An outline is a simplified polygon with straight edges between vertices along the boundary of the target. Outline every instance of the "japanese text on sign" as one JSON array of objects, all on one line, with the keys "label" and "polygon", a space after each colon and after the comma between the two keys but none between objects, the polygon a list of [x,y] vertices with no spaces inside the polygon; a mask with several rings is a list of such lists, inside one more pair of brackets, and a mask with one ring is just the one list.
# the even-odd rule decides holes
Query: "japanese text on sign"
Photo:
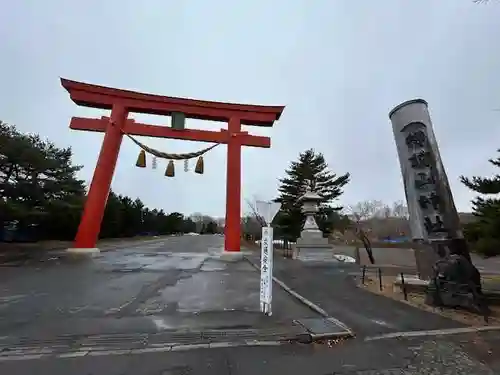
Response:
[{"label": "japanese text on sign", "polygon": [[414,172],[414,184],[415,188],[418,192],[418,205],[423,214],[423,225],[428,235],[441,235],[447,232],[442,219],[440,195],[437,192],[437,183],[434,163],[432,154],[430,150],[429,143],[425,129],[425,125],[420,123],[412,123],[412,130],[406,133],[405,142],[411,155],[408,160]]},{"label": "japanese text on sign", "polygon": [[272,300],[272,260],[273,254],[272,243],[273,229],[270,227],[264,227],[262,231],[261,250],[261,269],[260,292],[260,302],[263,303],[270,304]]}]

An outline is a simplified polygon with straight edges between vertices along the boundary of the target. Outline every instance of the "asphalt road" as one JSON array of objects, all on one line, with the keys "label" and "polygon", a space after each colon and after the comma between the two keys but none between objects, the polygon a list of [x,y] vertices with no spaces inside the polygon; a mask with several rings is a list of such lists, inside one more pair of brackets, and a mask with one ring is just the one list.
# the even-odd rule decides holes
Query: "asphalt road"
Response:
[{"label": "asphalt road", "polygon": [[437,337],[398,339],[370,342],[353,340],[331,347],[327,345],[288,345],[273,347],[258,347],[207,349],[161,353],[150,353],[138,355],[112,355],[77,357],[54,360],[37,360],[0,362],[0,370],[1,374],[32,375],[178,375],[328,375],[450,375],[454,374],[483,375],[491,375],[498,374],[500,369],[497,348],[490,354],[482,345],[478,348],[478,337],[463,335],[450,339]]},{"label": "asphalt road", "polygon": [[[258,272],[245,262],[226,263],[216,257],[222,248],[223,238],[218,236],[184,236],[148,241],[101,253],[98,258],[81,260],[51,255],[25,263],[20,267],[0,267],[0,347],[12,346],[1,354],[13,355],[0,361],[0,374],[135,374],[304,374],[423,374],[456,370],[449,373],[491,374],[490,370],[460,348],[460,342],[441,339],[421,338],[367,342],[360,338],[350,340],[340,345],[307,345],[291,344],[263,347],[217,347],[206,349],[184,346],[182,350],[130,351],[131,346],[139,345],[144,334],[159,335],[166,332],[182,332],[189,330],[271,329],[296,319],[316,316],[311,310],[299,304],[281,289],[274,287],[273,317],[264,317],[258,310]],[[63,346],[68,342],[76,342],[87,349],[58,357],[44,355],[44,351]],[[121,345],[128,350],[87,351],[91,346],[98,347]],[[324,285],[310,284],[303,292],[306,297],[312,289],[324,289]],[[345,300],[337,299],[336,304],[350,306]]]},{"label": "asphalt road", "polygon": [[220,261],[215,255],[222,250],[223,236],[181,236],[135,244],[121,249],[102,252],[99,257],[92,259],[75,259],[50,255],[41,260],[34,260],[20,267],[0,267],[0,336],[34,338],[41,340],[62,335],[80,335],[117,333],[158,332],[164,330],[229,327],[258,327],[269,326],[287,319],[310,316],[314,313],[280,290],[275,291],[273,317],[266,317],[259,313],[259,274],[246,262],[229,263]]}]

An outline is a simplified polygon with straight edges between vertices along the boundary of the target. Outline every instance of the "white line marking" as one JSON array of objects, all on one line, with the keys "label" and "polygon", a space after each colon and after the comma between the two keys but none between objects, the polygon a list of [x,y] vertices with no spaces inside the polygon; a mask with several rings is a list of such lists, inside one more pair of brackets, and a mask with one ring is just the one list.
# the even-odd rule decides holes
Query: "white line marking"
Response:
[{"label": "white line marking", "polygon": [[126,307],[131,304],[135,301],[135,298],[132,299],[122,304],[121,306],[117,307],[110,308],[107,310],[105,312],[106,315],[113,314],[119,312]]},{"label": "white line marking", "polygon": [[234,343],[228,342],[217,342],[215,343],[210,343],[209,346],[211,348],[221,348],[236,347],[240,345],[239,343],[235,342]]},{"label": "white line marking", "polygon": [[380,325],[388,327],[394,327],[394,326],[382,320],[372,319],[371,320],[371,321],[379,325]]},{"label": "white line marking", "polygon": [[129,349],[123,349],[121,350],[114,350],[96,351],[92,351],[88,352],[89,357],[90,356],[99,356],[118,355],[128,354],[132,351]]},{"label": "white line marking", "polygon": [[184,351],[198,349],[206,349],[210,348],[209,344],[207,343],[205,344],[188,344],[174,345],[170,347],[172,351]]},{"label": "white line marking", "polygon": [[87,350],[82,350],[84,351],[80,351],[65,353],[60,354],[56,357],[61,358],[66,358],[81,357],[86,355],[90,352]]},{"label": "white line marking", "polygon": [[0,356],[0,362],[7,361],[24,361],[28,360],[41,359],[41,358],[47,356],[43,354],[33,354],[32,355],[28,355],[8,356]]},{"label": "white line marking", "polygon": [[500,330],[500,326],[496,326],[489,326],[473,327],[457,328],[445,329],[416,331],[396,332],[379,335],[375,336],[367,337],[366,336],[365,341],[371,341],[387,339],[405,337],[412,337],[433,336],[450,335],[455,334],[470,333],[488,331],[493,331]]},{"label": "white line marking", "polygon": [[172,347],[170,346],[163,346],[159,347],[150,347],[146,348],[134,349],[130,350],[130,354],[141,354],[145,353],[164,352],[171,351]]},{"label": "white line marking", "polygon": [[283,344],[283,342],[277,341],[267,341],[249,340],[245,340],[245,343],[249,346],[279,346]]}]

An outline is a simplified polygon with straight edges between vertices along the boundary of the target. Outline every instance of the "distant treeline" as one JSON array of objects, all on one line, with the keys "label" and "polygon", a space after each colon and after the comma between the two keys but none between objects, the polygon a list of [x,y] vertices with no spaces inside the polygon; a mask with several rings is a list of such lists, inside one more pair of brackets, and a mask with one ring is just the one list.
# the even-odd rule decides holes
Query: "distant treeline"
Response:
[{"label": "distant treeline", "polygon": [[[79,223],[86,194],[85,182],[77,178],[76,173],[83,167],[72,164],[72,148],[61,148],[35,134],[24,134],[14,127],[0,121],[0,240],[15,241],[27,241],[53,239],[62,240],[70,240],[74,238]],[[196,225],[192,220],[177,212],[167,214],[162,210],[146,208],[140,199],[134,199],[111,192],[108,199],[100,234],[101,238],[109,238],[128,237],[147,234],[166,234],[196,231]],[[203,232],[216,232],[218,226],[214,223],[210,223],[202,227]]]}]

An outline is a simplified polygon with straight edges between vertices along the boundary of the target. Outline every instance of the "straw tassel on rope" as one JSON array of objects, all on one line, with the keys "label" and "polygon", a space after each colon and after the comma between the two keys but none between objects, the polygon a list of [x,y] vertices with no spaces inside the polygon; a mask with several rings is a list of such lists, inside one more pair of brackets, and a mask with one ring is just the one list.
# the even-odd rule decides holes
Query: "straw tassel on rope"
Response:
[{"label": "straw tassel on rope", "polygon": [[195,173],[199,174],[203,174],[204,172],[204,163],[203,156],[200,156],[197,161],[195,168]]},{"label": "straw tassel on rope", "polygon": [[146,166],[146,155],[145,151],[141,149],[137,159],[136,166],[141,168],[145,168]]},{"label": "straw tassel on rope", "polygon": [[172,160],[170,160],[165,171],[165,176],[170,177],[174,177],[175,175],[175,170],[174,161]]},{"label": "straw tassel on rope", "polygon": [[198,158],[195,168],[195,173],[200,174],[204,174],[204,162],[203,155],[219,145],[221,143],[218,143],[196,152],[181,154],[165,153],[149,147],[140,142],[130,135],[131,134],[123,133],[141,148],[136,164],[137,167],[144,168],[146,167],[146,153],[153,155],[153,169],[155,169],[157,163],[156,158],[169,159],[168,165],[165,171],[165,176],[170,177],[175,177],[175,171],[174,160],[185,160],[184,168],[186,172],[188,168],[187,160],[191,159]]}]

